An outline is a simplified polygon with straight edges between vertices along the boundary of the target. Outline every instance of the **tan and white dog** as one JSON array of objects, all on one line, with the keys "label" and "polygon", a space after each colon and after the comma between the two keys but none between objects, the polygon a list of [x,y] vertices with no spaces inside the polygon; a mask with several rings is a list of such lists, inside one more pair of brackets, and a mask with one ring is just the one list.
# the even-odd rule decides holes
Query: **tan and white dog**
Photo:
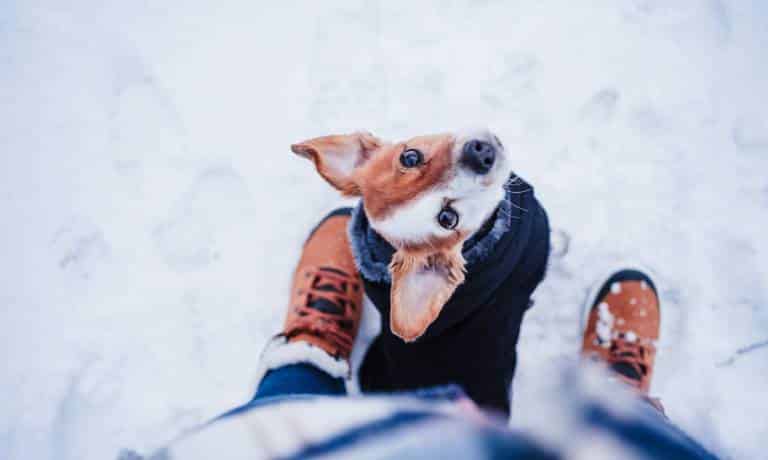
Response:
[{"label": "tan and white dog", "polygon": [[392,280],[390,322],[392,332],[407,342],[417,340],[438,316],[454,291],[465,280],[464,259],[461,252],[463,243],[484,225],[504,197],[504,185],[512,171],[511,162],[498,138],[486,129],[472,132],[439,134],[415,137],[401,142],[386,142],[366,132],[319,137],[292,145],[292,151],[313,161],[319,174],[345,196],[360,196],[371,227],[396,249],[389,268]]}]

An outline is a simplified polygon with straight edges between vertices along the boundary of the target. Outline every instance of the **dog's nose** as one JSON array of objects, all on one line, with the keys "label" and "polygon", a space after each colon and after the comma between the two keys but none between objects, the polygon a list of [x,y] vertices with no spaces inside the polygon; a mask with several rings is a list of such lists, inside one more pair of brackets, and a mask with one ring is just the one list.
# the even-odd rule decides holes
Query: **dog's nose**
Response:
[{"label": "dog's nose", "polygon": [[474,172],[478,174],[487,174],[493,166],[496,158],[496,147],[489,142],[482,140],[474,139],[466,142],[463,148],[460,162]]}]

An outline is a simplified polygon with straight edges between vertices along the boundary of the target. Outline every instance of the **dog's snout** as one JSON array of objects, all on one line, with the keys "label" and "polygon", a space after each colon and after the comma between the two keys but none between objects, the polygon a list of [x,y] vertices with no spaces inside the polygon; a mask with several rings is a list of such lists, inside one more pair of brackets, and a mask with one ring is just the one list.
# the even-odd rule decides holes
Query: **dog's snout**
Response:
[{"label": "dog's snout", "polygon": [[461,158],[461,163],[477,174],[487,174],[492,168],[496,159],[496,148],[492,143],[482,140],[474,139],[466,142],[463,148]]}]

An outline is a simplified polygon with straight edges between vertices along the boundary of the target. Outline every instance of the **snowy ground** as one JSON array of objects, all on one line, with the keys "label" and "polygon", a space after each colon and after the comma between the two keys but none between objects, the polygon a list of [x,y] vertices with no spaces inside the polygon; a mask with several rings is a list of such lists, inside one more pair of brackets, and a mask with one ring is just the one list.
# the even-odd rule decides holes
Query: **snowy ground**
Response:
[{"label": "snowy ground", "polygon": [[768,105],[768,9],[761,0],[445,1],[436,6],[404,1],[318,2],[190,1],[134,2],[6,0],[0,3],[0,251],[4,262],[0,271],[0,459],[112,459],[120,447],[151,448],[186,427],[247,399],[259,350],[281,320],[289,277],[302,240],[313,222],[340,201],[307,164],[289,153],[288,144],[308,137],[363,128],[390,139],[479,124],[491,125],[514,153],[519,173],[535,184],[555,226],[571,235],[570,252],[554,264],[523,327],[515,417],[526,420],[526,396],[546,374],[544,363],[576,359],[579,307],[587,288],[606,267],[630,259],[654,268],[663,292],[663,330],[654,393],[662,397],[672,418],[717,452],[736,458],[760,458],[768,435],[768,346],[726,361],[741,347],[768,339]]}]

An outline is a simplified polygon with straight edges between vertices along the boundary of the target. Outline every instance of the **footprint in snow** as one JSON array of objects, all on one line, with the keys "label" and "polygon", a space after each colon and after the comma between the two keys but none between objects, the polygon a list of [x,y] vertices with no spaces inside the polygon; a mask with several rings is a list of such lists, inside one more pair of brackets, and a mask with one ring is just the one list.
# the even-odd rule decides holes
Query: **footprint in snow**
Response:
[{"label": "footprint in snow", "polygon": [[201,173],[189,188],[173,206],[168,215],[151,232],[158,252],[168,266],[179,271],[184,271],[200,269],[210,265],[220,258],[222,249],[226,244],[227,232],[242,224],[244,220],[256,215],[251,196],[242,177],[231,168],[226,166],[210,168]]}]

